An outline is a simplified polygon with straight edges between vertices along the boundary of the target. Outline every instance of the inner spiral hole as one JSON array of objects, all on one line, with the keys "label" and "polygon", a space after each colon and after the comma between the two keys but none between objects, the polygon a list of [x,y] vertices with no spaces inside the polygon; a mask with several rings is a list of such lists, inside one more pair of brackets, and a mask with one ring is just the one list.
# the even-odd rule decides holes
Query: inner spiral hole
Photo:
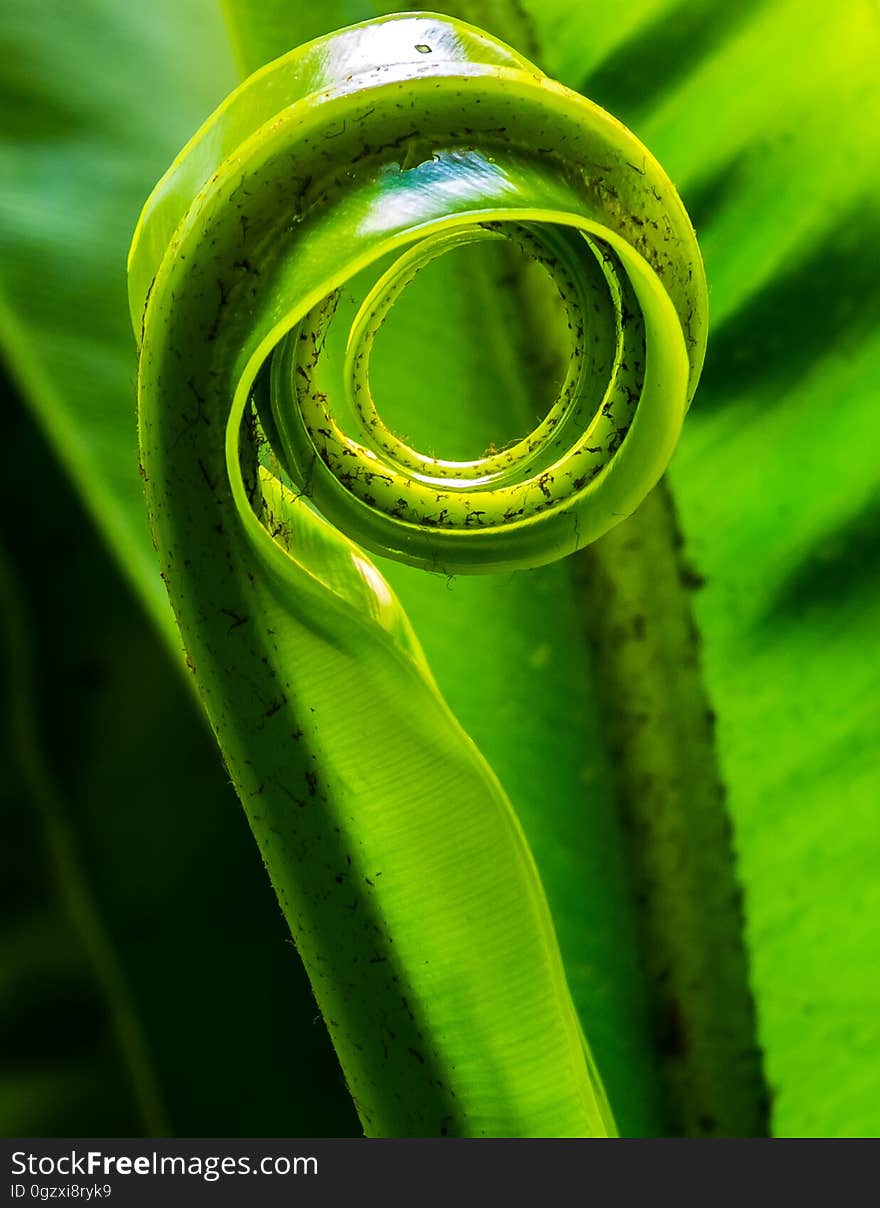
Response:
[{"label": "inner spiral hole", "polygon": [[430,262],[412,280],[391,309],[377,335],[370,360],[370,379],[374,400],[386,426],[401,439],[424,454],[452,460],[470,460],[501,449],[528,434],[552,406],[565,372],[571,349],[559,333],[566,331],[558,289],[547,269],[506,238],[456,248]]}]

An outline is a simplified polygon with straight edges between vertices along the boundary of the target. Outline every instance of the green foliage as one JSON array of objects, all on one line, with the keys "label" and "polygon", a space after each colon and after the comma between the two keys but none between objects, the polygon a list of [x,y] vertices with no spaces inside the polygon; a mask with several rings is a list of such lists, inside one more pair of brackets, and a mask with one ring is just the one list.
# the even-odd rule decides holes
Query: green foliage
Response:
[{"label": "green foliage", "polygon": [[[736,838],[759,1027],[778,1135],[876,1134],[877,1011],[869,973],[876,964],[876,766],[870,757],[877,682],[873,448],[877,357],[872,200],[877,182],[876,16],[870,5],[670,3],[512,5],[485,1],[455,7],[627,122],[672,174],[697,225],[710,279],[713,333],[706,373],[671,474],[695,584],[706,686],[717,721],[717,751]],[[121,271],[132,217],[160,171],[234,81],[220,23],[211,6],[193,2],[137,10],[114,2],[93,7],[88,22],[65,5],[6,6],[3,17],[5,109],[2,221],[3,348],[17,381],[124,569],[176,650],[142,517],[131,402],[134,374]],[[657,995],[634,937],[648,910],[630,898],[628,865],[614,813],[622,788],[598,711],[620,714],[619,679],[594,661],[582,626],[602,606],[561,565],[495,580],[456,579],[448,586],[411,569],[384,566],[416,630],[445,697],[506,788],[537,857],[573,993],[624,1132],[664,1128],[656,1071],[659,1049],[649,1019]],[[401,308],[396,348],[429,349],[444,318],[462,317],[479,339],[446,345],[464,384],[497,370],[509,384],[503,330],[523,314],[487,315],[482,284],[456,290],[457,270],[446,264],[415,306]],[[169,1117],[178,1131],[213,1131],[223,1084],[211,1070],[207,1057],[193,1080],[178,1071]],[[175,773],[166,778],[168,817],[204,803],[204,826],[217,833],[206,767],[198,794],[184,787],[183,700],[165,675],[161,698],[178,701],[165,733],[179,732]],[[48,1062],[16,1077],[10,1102],[35,1104],[22,1131],[34,1131],[78,1081]],[[267,41],[237,39],[242,63],[371,14],[371,5],[321,8],[323,27],[270,29]],[[148,1020],[162,964],[143,964],[143,928],[117,931],[138,1014]],[[294,1072],[280,1089],[256,1056],[264,1115],[242,1114],[241,1131],[255,1131],[300,1100]],[[114,801],[129,788],[124,766],[88,791],[95,832],[112,849]],[[40,704],[65,792],[76,791],[77,758],[60,760],[57,735],[67,730],[66,711],[47,696]],[[181,864],[199,868],[189,892],[206,908],[225,893],[208,880],[203,856],[179,837]],[[163,1083],[174,1068],[169,1014],[145,1028]],[[449,380],[406,370],[404,395],[441,402],[453,392]],[[242,947],[280,929],[255,885]],[[492,430],[509,435],[505,389],[474,389]],[[154,806],[145,792],[139,839],[126,850],[161,879],[163,858],[141,851]],[[103,592],[121,591],[107,569],[75,588],[99,617]],[[267,993],[254,989],[249,1015],[274,1039],[297,1027],[280,1007],[274,1028],[261,1016]],[[57,918],[18,946],[50,955],[61,948]],[[120,892],[97,900],[110,931],[131,899]],[[467,413],[451,407],[439,439],[458,431],[467,446]],[[284,6],[287,20],[315,21],[315,6]],[[388,344],[385,382],[398,381],[396,350]],[[15,564],[35,577],[44,573],[36,554]],[[661,661],[650,690],[677,673]],[[230,829],[222,846],[231,858],[240,833]],[[214,999],[216,1023],[236,1016]],[[312,1098],[321,1074],[303,1075]],[[48,684],[57,663],[38,664]],[[487,257],[485,278],[504,269]],[[217,801],[229,793],[215,772]],[[269,942],[252,976],[269,962]],[[41,458],[31,482],[48,474]]]}]

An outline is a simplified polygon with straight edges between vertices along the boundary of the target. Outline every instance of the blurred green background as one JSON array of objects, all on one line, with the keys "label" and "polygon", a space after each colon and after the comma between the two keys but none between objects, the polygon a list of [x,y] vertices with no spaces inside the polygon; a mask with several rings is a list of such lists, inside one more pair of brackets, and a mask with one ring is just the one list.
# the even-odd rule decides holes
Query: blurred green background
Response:
[{"label": "blurred green background", "polygon": [[[222,11],[212,0],[5,1],[0,16],[0,339],[5,430],[1,520],[4,694],[0,957],[0,1130],[17,1135],[357,1135],[357,1119],[245,821],[184,678],[147,533],[135,462],[134,354],[125,293],[125,253],[141,203],[176,151],[237,80]],[[776,1136],[876,1136],[880,1130],[880,772],[878,768],[880,337],[878,14],[870,0],[805,0],[621,0],[620,4],[477,0],[439,7],[494,31],[628,123],[668,169],[693,217],[708,266],[712,323],[707,369],[669,478],[693,576],[703,683],[716,719],[716,754],[744,892],[746,949]],[[623,856],[609,748],[596,713],[601,691],[567,570],[439,589],[402,572],[396,581],[452,706],[500,773],[528,827],[548,796],[583,795],[590,813],[578,831],[534,840],[573,980],[590,1009],[586,1025],[626,1132],[663,1131],[651,1084],[659,1047],[636,937],[640,904]],[[297,42],[392,7],[355,1],[278,7]],[[467,661],[509,666],[511,645],[520,671],[473,684]],[[435,336],[429,303],[407,336],[414,347]],[[474,637],[474,618],[490,609],[496,626]],[[574,701],[562,717],[533,699]],[[577,861],[585,894],[565,896]],[[477,392],[477,368],[461,370]]]}]

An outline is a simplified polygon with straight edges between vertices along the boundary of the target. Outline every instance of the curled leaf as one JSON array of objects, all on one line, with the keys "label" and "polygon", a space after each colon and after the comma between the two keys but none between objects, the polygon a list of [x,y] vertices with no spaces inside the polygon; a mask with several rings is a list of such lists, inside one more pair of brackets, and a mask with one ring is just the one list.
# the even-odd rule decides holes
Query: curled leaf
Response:
[{"label": "curled leaf", "polygon": [[[431,569],[481,571],[537,565],[575,551],[631,512],[664,472],[700,371],[705,343],[705,281],[691,225],[666,175],[631,133],[593,104],[553,83],[508,47],[455,20],[407,14],[352,28],[302,47],[253,75],[227,100],[183,151],[146,205],[130,255],[130,308],[140,340],[139,397],[142,471],[162,571],[203,700],[315,989],[365,1128],[374,1135],[603,1135],[613,1127],[571,1003],[545,897],[518,822],[498,782],[443,703],[401,607],[361,546]],[[569,366],[556,400],[530,436],[473,461],[449,461],[419,452],[384,426],[369,387],[371,341],[396,298],[425,263],[464,242],[510,239],[550,273],[569,338]]]}]

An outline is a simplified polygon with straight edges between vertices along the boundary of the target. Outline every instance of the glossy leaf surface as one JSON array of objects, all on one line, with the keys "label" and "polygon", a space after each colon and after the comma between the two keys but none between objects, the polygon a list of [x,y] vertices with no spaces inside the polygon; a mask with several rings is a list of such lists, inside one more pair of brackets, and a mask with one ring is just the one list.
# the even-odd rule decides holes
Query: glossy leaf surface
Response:
[{"label": "glossy leaf surface", "polygon": [[[525,30],[520,5],[469,4],[461,14],[512,41],[547,70],[618,114],[653,148],[683,192],[707,255],[717,341],[672,474],[692,554],[708,583],[695,599],[744,881],[761,1030],[780,1134],[876,1133],[870,969],[876,964],[874,774],[870,760],[877,675],[871,632],[872,379],[877,375],[869,205],[878,172],[874,155],[876,17],[868,5],[853,4],[841,16],[816,4],[573,6],[552,1],[531,9]],[[38,27],[6,7],[7,63],[28,66],[5,83],[35,117],[16,126],[3,221],[3,283],[16,317],[4,327],[4,345],[68,465],[72,465],[97,518],[160,616],[162,603],[140,514],[129,391],[133,374],[119,273],[132,214],[174,150],[232,84],[211,6],[174,5],[157,21],[139,25],[136,11],[106,4],[88,28],[46,4]],[[609,806],[607,760],[595,721],[579,608],[562,567],[490,581],[456,579],[442,594],[417,571],[389,569],[448,699],[512,795],[541,867],[572,984],[621,1119],[650,1132],[651,1059],[620,845]],[[180,54],[194,67],[156,87],[160,66]],[[843,418],[816,442],[813,431],[830,398]],[[327,5],[327,27],[372,15]],[[413,312],[401,320],[414,335],[437,324]],[[460,299],[468,322],[482,322],[487,308]],[[113,171],[96,209],[93,180]],[[815,573],[786,577],[799,560]],[[297,32],[296,42],[326,30],[314,27]]]},{"label": "glossy leaf surface", "polygon": [[[499,785],[448,714],[404,618],[378,571],[313,513],[306,496],[343,528],[407,561],[484,570],[546,560],[595,537],[645,496],[663,468],[702,362],[705,301],[700,264],[688,221],[663,174],[622,126],[550,83],[506,48],[462,24],[414,15],[353,27],[293,52],[248,80],[201,130],[157,187],[141,218],[129,261],[132,315],[142,341],[139,374],[141,462],[157,548],[196,680],[309,973],[368,1133],[461,1132],[471,1135],[596,1135],[608,1126],[569,998],[548,909],[527,847]],[[553,276],[572,331],[571,363],[557,403],[529,440],[471,464],[418,455],[383,428],[367,399],[369,346],[389,306],[419,268],[454,245],[506,236],[524,242]],[[402,248],[403,254],[366,293],[352,323],[343,367],[360,440],[346,436],[329,328],[354,275]],[[242,421],[260,366],[277,343],[270,379],[271,417],[257,385],[258,408],[300,497],[259,467]],[[539,131],[557,154],[533,154]]]}]

